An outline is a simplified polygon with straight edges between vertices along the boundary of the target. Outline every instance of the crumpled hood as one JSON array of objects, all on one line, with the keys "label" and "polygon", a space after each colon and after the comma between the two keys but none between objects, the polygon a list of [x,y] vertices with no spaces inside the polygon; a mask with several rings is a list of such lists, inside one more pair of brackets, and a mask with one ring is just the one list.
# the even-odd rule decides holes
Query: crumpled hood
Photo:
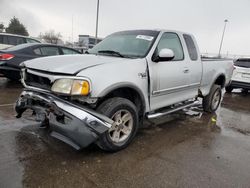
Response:
[{"label": "crumpled hood", "polygon": [[84,54],[82,55],[68,55],[54,56],[48,57],[38,58],[24,62],[24,66],[28,68],[56,73],[75,74],[76,74],[80,71],[87,68],[100,65],[106,63],[119,62],[129,60],[129,59],[107,56],[94,55],[88,54]]}]

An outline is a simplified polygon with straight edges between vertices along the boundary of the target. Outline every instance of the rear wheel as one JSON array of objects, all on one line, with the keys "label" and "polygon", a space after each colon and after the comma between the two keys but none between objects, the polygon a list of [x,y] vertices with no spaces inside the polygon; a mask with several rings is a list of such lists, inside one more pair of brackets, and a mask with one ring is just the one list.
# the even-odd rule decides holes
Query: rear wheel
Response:
[{"label": "rear wheel", "polygon": [[218,108],[221,101],[222,95],[221,86],[217,85],[213,85],[211,89],[209,94],[203,98],[203,107],[204,111],[209,112],[211,113],[216,111]]},{"label": "rear wheel", "polygon": [[97,111],[103,114],[112,119],[115,123],[107,132],[102,135],[97,143],[98,146],[102,149],[108,151],[114,152],[123,149],[128,146],[133,139],[138,129],[139,121],[137,109],[133,103],[127,99],[116,97],[114,98],[110,98],[105,101],[98,107]]}]

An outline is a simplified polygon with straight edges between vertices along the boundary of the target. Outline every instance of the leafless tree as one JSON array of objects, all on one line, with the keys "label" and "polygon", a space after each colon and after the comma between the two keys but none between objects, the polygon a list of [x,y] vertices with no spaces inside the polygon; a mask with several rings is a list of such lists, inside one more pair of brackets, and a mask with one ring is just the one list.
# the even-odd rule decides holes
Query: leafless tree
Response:
[{"label": "leafless tree", "polygon": [[54,30],[49,30],[51,31],[47,31],[44,33],[40,33],[39,38],[43,39],[44,40],[48,43],[54,44],[58,44],[62,36],[60,32],[56,33],[55,32]]}]

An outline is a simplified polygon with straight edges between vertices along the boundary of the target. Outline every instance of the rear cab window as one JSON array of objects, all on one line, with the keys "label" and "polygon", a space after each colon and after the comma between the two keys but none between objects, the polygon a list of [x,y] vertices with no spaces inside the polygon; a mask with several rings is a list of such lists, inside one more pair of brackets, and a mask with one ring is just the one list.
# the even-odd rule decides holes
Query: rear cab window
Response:
[{"label": "rear cab window", "polygon": [[196,47],[194,42],[191,36],[186,34],[183,35],[183,36],[187,47],[189,56],[192,61],[194,61],[198,60],[198,55]]}]

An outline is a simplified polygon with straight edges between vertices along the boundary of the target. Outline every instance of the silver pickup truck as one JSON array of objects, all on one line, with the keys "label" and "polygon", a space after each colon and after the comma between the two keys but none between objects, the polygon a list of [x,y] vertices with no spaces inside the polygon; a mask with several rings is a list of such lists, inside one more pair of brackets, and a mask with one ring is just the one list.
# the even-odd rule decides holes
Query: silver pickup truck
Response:
[{"label": "silver pickup truck", "polygon": [[233,60],[202,60],[194,37],[186,33],[169,30],[132,30],[114,33],[106,38],[92,49],[83,55],[48,57],[27,61],[22,64],[22,82],[25,88],[16,103],[17,118],[20,118],[26,109],[31,109],[42,126],[46,126],[50,132],[51,136],[61,140],[77,149],[85,147],[92,143],[96,143],[102,149],[108,151],[117,151],[126,147],[133,139],[139,127],[145,118],[157,118],[197,104],[198,98],[202,98],[204,111],[213,112],[217,110],[222,98],[222,88],[229,84],[233,69]]}]

